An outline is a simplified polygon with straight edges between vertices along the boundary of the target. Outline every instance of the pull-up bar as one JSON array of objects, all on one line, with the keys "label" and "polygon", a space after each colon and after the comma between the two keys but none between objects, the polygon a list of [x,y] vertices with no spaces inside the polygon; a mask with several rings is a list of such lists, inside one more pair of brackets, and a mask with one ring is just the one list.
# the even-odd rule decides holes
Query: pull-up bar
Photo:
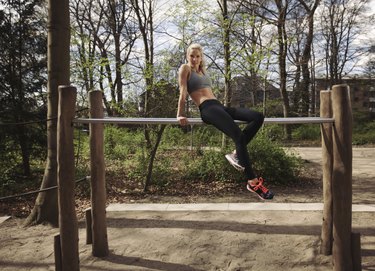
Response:
[{"label": "pull-up bar", "polygon": [[[145,124],[179,124],[176,118],[132,118],[110,117],[103,118],[77,118],[72,121],[78,123],[96,123],[119,124],[132,124],[136,125]],[[309,124],[307,123],[313,124],[334,123],[334,118],[312,117],[290,117],[286,118],[265,118],[264,121],[265,124]],[[204,124],[201,118],[188,118],[188,124],[195,125],[199,125]],[[240,121],[236,120],[235,122],[239,124],[245,124],[245,121]]]},{"label": "pull-up bar", "polygon": [[[358,262],[356,257],[359,253],[351,253],[360,251],[360,242],[355,241],[351,231],[352,227],[352,115],[349,89],[347,85],[334,85],[331,91],[320,91],[320,117],[298,118],[291,117],[285,118],[266,118],[264,122],[270,124],[293,124],[316,123],[321,124],[322,144],[323,197],[324,201],[323,220],[321,239],[321,252],[326,255],[333,254],[334,271],[357,270],[352,267]],[[178,124],[177,118],[114,118],[104,117],[102,104],[103,94],[99,91],[93,91],[89,92],[90,104],[90,118],[75,118],[76,88],[71,86],[59,86],[59,93],[58,134],[57,151],[60,225],[61,255],[62,266],[66,266],[74,259],[78,266],[78,229],[74,201],[74,160],[73,127],[72,123],[88,123],[90,127],[91,199],[93,255],[101,258],[109,254],[105,210],[106,202],[104,152],[104,123],[131,124]],[[204,124],[200,118],[189,118],[190,124]]]}]

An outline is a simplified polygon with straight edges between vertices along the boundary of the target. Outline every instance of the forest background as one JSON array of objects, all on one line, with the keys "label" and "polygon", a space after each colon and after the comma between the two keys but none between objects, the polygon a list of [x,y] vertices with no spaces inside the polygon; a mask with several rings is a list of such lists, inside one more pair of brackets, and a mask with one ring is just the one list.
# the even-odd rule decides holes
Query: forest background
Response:
[{"label": "forest background", "polygon": [[[342,83],[346,77],[373,78],[375,73],[374,9],[374,3],[366,0],[286,0],[252,1],[244,0],[190,1],[146,0],[70,0],[70,34],[70,81],[78,90],[77,116],[88,116],[88,91],[99,90],[103,92],[103,105],[108,116],[138,117],[175,117],[178,92],[177,73],[179,66],[185,62],[185,52],[188,45],[197,42],[204,46],[208,69],[213,80],[214,92],[224,104],[231,106],[233,85],[237,77],[257,79],[248,88],[249,94],[260,85],[273,84],[279,91],[279,98],[268,99],[266,86],[261,103],[249,104],[269,117],[317,116],[319,112],[315,87],[317,78],[324,78],[330,86]],[[47,113],[50,100],[57,100],[56,93],[48,90],[47,51],[48,13],[46,0],[0,0],[0,28],[2,35],[0,42],[0,130],[0,196],[5,197],[40,187],[44,188],[56,185],[56,178],[45,178],[52,171],[56,171],[56,149],[47,144],[48,134],[56,128],[56,116]],[[116,197],[156,191],[162,192],[173,184],[199,180],[228,182],[241,179],[237,172],[227,169],[222,155],[234,147],[210,127],[198,127],[193,130],[170,126],[132,127],[106,126],[106,157],[109,192],[119,192]],[[282,127],[269,125],[265,127],[250,147],[258,162],[254,165],[271,183],[284,185],[298,177],[301,171],[300,160],[283,152],[280,144],[305,141],[315,145],[320,139],[319,126],[303,125]],[[57,224],[57,205],[44,203],[56,201],[56,194],[50,191],[39,194],[35,204],[22,202],[24,215],[29,214],[28,223],[48,222]],[[375,140],[375,124],[369,112],[354,112],[353,144],[373,144]],[[76,126],[77,177],[87,176],[89,164],[87,126]],[[78,187],[77,194],[83,197],[89,197],[88,183]],[[196,108],[187,101],[187,115],[198,116]],[[122,188],[124,182],[132,183],[130,187]],[[46,212],[54,215],[42,216]],[[17,197],[11,201],[17,203]]]}]

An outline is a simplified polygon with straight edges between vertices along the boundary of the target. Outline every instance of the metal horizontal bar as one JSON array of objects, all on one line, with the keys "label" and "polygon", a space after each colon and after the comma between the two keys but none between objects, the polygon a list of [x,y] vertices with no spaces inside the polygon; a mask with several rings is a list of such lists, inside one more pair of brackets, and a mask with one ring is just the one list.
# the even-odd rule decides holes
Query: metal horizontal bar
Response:
[{"label": "metal horizontal bar", "polygon": [[[132,118],[110,117],[104,118],[77,118],[72,121],[78,123],[101,123],[124,124],[128,124],[133,125],[138,124],[179,124],[176,118]],[[313,123],[317,124],[328,123],[333,123],[335,119],[331,118],[311,117],[290,117],[286,118],[265,118],[264,123],[267,124],[304,124]],[[204,124],[201,118],[188,118],[189,124],[193,125],[200,124]],[[243,121],[236,121],[234,122],[241,124],[247,122]]]}]

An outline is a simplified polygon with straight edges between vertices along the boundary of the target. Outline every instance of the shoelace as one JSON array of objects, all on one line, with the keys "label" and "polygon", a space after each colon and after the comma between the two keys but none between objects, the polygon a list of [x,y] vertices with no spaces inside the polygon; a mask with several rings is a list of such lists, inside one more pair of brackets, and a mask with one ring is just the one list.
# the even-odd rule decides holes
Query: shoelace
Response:
[{"label": "shoelace", "polygon": [[258,178],[258,184],[254,186],[253,187],[250,183],[251,188],[255,191],[257,191],[258,189],[262,189],[260,190],[264,193],[267,193],[269,191],[264,185],[263,187],[263,182],[264,182],[263,178],[259,177],[261,178]]}]

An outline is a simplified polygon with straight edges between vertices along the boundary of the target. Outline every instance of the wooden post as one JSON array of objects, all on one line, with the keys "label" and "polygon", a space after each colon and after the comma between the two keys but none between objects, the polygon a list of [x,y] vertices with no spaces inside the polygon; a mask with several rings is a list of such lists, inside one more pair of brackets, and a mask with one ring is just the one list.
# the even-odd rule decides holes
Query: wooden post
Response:
[{"label": "wooden post", "polygon": [[353,232],[351,236],[351,243],[352,249],[351,247],[353,266],[353,271],[360,271],[362,270],[361,253],[361,248],[360,233],[354,232]]},{"label": "wooden post", "polygon": [[[321,254],[326,255],[331,255],[332,253],[333,232],[332,209],[332,185],[331,181],[332,177],[333,157],[332,148],[332,123],[325,123],[321,125],[322,145],[322,156],[323,178],[323,199],[324,203],[323,214],[323,219],[321,237],[321,245],[320,250]],[[331,91],[320,91],[320,117],[328,118],[332,118]]]},{"label": "wooden post", "polygon": [[59,219],[61,248],[62,270],[67,271],[74,271],[79,270],[78,235],[78,224],[76,215],[74,195],[75,191],[75,170],[74,159],[73,130],[72,121],[75,115],[76,93],[76,88],[71,86],[59,86],[58,126],[57,143],[57,170]]},{"label": "wooden post", "polygon": [[86,244],[92,244],[92,221],[91,208],[89,208],[85,210],[86,229]]},{"label": "wooden post", "polygon": [[62,271],[62,264],[61,253],[61,249],[60,234],[56,234],[54,237],[54,249],[55,267],[55,271]]},{"label": "wooden post", "polygon": [[333,115],[335,119],[333,131],[333,164],[332,185],[333,207],[333,262],[335,271],[352,271],[353,268],[351,250],[352,211],[352,114],[349,89],[348,85],[334,85],[332,89],[332,103]]},{"label": "wooden post", "polygon": [[[102,123],[96,123],[98,124],[90,123],[90,147],[91,169],[91,197],[92,219],[92,252],[93,256],[102,257],[107,256],[109,252],[107,236],[106,215],[106,199],[105,176],[104,151],[104,132]],[[90,118],[103,118],[103,108],[102,101],[103,95],[101,91],[92,91],[89,93],[90,107]]]}]

